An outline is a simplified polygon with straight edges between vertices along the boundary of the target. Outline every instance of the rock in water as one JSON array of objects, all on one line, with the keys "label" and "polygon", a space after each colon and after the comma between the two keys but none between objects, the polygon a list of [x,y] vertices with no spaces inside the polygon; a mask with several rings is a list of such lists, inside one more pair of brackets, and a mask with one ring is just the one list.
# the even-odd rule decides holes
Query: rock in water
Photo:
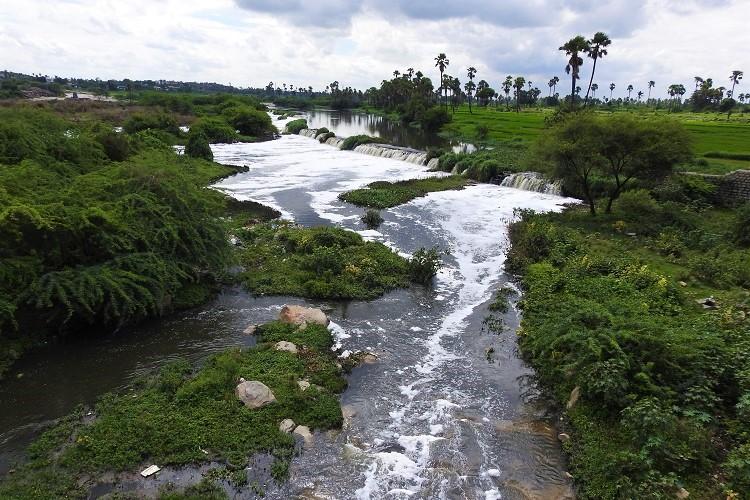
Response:
[{"label": "rock in water", "polygon": [[283,322],[296,325],[319,324],[325,326],[329,325],[329,320],[325,313],[321,310],[316,308],[309,308],[293,305],[285,305],[282,309],[279,316],[279,320]]},{"label": "rock in water", "polygon": [[299,436],[303,438],[306,444],[311,443],[313,436],[310,430],[307,426],[300,425],[295,428],[293,432],[294,434]]},{"label": "rock in water", "polygon": [[279,427],[280,431],[287,433],[291,433],[295,428],[296,426],[295,422],[291,419],[285,419],[280,423]]},{"label": "rock in water", "polygon": [[298,350],[296,344],[286,341],[280,341],[275,344],[275,350],[282,351],[291,352],[289,353],[297,354]]},{"label": "rock in water", "polygon": [[241,381],[236,388],[236,395],[245,405],[247,407],[251,409],[260,408],[276,401],[275,397],[271,390],[264,384],[258,381]]}]

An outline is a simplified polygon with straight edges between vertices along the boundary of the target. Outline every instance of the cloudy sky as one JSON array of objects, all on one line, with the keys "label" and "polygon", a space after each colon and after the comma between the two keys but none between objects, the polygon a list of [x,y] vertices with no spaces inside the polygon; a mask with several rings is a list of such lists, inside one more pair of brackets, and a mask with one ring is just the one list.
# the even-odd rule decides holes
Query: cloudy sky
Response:
[{"label": "cloudy sky", "polygon": [[[645,91],[648,79],[657,83],[654,95],[663,95],[669,83],[683,83],[690,90],[695,75],[708,76],[726,86],[732,69],[746,70],[748,76],[737,92],[750,89],[750,0],[409,0],[1,0],[0,9],[0,68],[21,72],[84,77],[213,81],[241,86],[265,86],[269,81],[319,88],[334,80],[359,88],[376,86],[394,71],[413,67],[438,80],[433,58],[442,51],[451,59],[448,73],[464,80],[467,66],[476,66],[479,78],[488,80],[496,89],[506,74],[526,76],[547,93],[546,81],[556,75],[565,80],[565,56],[556,49],[573,35],[605,31],[613,40],[608,56],[598,64],[596,82],[603,88],[614,82],[618,85],[614,95],[624,95],[628,84]],[[587,77],[590,70],[588,60],[581,74]]]}]

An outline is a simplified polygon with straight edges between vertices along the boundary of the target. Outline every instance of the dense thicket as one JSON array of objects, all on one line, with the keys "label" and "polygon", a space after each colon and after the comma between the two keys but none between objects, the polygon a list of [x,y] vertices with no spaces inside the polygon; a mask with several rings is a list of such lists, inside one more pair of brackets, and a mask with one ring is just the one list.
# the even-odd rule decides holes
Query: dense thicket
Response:
[{"label": "dense thicket", "polygon": [[221,166],[178,155],[148,129],[133,134],[104,132],[100,125],[88,123],[84,128],[44,110],[0,109],[0,344],[44,332],[70,332],[91,324],[114,326],[168,309],[183,287],[220,271],[229,257],[224,229],[217,218],[224,204],[223,196],[204,187],[209,180],[225,172]]}]

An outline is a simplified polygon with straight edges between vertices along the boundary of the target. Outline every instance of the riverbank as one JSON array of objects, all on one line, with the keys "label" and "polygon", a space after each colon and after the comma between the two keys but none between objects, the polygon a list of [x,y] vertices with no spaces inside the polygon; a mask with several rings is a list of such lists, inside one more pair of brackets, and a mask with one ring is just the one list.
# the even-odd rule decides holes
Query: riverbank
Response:
[{"label": "riverbank", "polygon": [[749,259],[744,236],[748,212],[708,207],[708,199],[688,190],[679,192],[674,184],[657,188],[652,194],[624,195],[612,215],[589,216],[583,208],[570,208],[562,214],[523,214],[523,219],[512,226],[508,268],[522,276],[524,314],[518,340],[523,355],[535,369],[542,384],[554,393],[562,413],[565,431],[559,438],[570,457],[571,470],[581,499],[658,497],[739,498],[750,489],[750,451],[747,406],[750,391],[748,352],[750,345]]},{"label": "riverbank", "polygon": [[[198,371],[185,361],[175,361],[163,367],[157,376],[141,381],[125,393],[104,395],[94,409],[82,409],[58,421],[29,448],[29,461],[14,471],[0,485],[0,496],[11,498],[87,498],[92,491],[132,494],[173,494],[175,489],[211,491],[220,498],[249,487],[261,497],[270,480],[285,481],[296,446],[310,444],[314,431],[340,427],[343,420],[337,396],[346,386],[341,366],[336,361],[333,336],[326,326],[328,320],[322,311],[292,307],[281,311],[281,321],[258,326],[248,325],[247,332],[258,340],[253,348],[228,350],[211,358]],[[172,477],[171,472],[187,468],[200,470],[196,478],[170,485],[145,473],[136,481],[134,473],[158,464],[157,474]],[[271,462],[265,474],[248,474],[247,461],[257,454],[269,455]]]}]

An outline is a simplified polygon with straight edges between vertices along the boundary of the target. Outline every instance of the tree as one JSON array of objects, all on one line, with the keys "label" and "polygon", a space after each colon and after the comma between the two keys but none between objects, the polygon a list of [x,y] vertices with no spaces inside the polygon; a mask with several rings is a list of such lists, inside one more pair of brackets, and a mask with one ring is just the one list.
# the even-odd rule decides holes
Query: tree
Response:
[{"label": "tree", "polygon": [[520,112],[521,93],[523,90],[525,83],[525,78],[520,76],[515,78],[513,86],[515,90],[516,102],[516,109],[517,113]]},{"label": "tree", "polygon": [[628,101],[632,100],[631,99],[631,94],[634,89],[633,85],[631,84],[629,84],[626,89],[628,92]]},{"label": "tree", "polygon": [[699,76],[695,76],[694,78],[695,84],[695,89],[696,91],[703,82],[704,82],[703,78]]},{"label": "tree", "polygon": [[[440,86],[441,94],[445,91],[447,99],[447,91],[444,84],[443,75],[445,70],[449,65],[449,61],[445,53],[440,53],[435,59],[436,62],[435,66],[438,67],[440,74],[441,88]],[[447,101],[446,106],[447,108]]]},{"label": "tree", "polygon": [[502,85],[503,90],[506,95],[506,109],[509,109],[509,105],[510,93],[513,87],[513,78],[511,75],[507,75]]},{"label": "tree", "polygon": [[613,92],[616,87],[615,83],[613,82],[612,82],[609,87],[610,91],[610,102],[612,99]]},{"label": "tree", "polygon": [[599,87],[598,84],[595,83],[591,85],[590,88],[592,92],[592,99],[595,99],[595,94]]},{"label": "tree", "polygon": [[655,85],[655,81],[652,80],[648,82],[648,93],[647,102],[651,100],[650,99],[651,90]]},{"label": "tree", "polygon": [[477,86],[473,83],[474,76],[475,78],[477,71],[475,67],[469,67],[467,71],[467,75],[470,81],[465,84],[465,89],[468,97],[469,109],[470,113],[472,113],[471,102],[472,93]]},{"label": "tree", "polygon": [[548,83],[549,91],[549,97],[553,96],[552,95],[552,90],[555,85],[555,83],[553,79],[550,79]]},{"label": "tree", "polygon": [[639,103],[640,102],[644,93],[643,91],[639,90],[637,94],[638,98]]},{"label": "tree", "polygon": [[588,51],[588,57],[593,59],[592,71],[586,96],[584,106],[588,103],[589,94],[592,89],[592,84],[596,68],[597,60],[607,55],[606,47],[612,43],[610,39],[604,32],[597,32],[592,39],[588,41],[590,47]]},{"label": "tree", "polygon": [[556,93],[556,85],[559,83],[560,79],[558,76],[554,76],[552,80],[554,81],[553,88],[553,94]]},{"label": "tree", "polygon": [[743,72],[738,70],[734,70],[729,78],[732,83],[732,95],[734,95],[734,91],[735,87],[743,77]]},{"label": "tree", "polygon": [[571,74],[571,105],[575,104],[575,96],[576,82],[579,78],[579,74],[580,68],[583,64],[583,59],[578,55],[582,52],[586,52],[590,49],[589,42],[583,37],[579,35],[566,42],[566,43],[558,49],[564,51],[569,57],[568,63],[565,69],[567,74]]}]

